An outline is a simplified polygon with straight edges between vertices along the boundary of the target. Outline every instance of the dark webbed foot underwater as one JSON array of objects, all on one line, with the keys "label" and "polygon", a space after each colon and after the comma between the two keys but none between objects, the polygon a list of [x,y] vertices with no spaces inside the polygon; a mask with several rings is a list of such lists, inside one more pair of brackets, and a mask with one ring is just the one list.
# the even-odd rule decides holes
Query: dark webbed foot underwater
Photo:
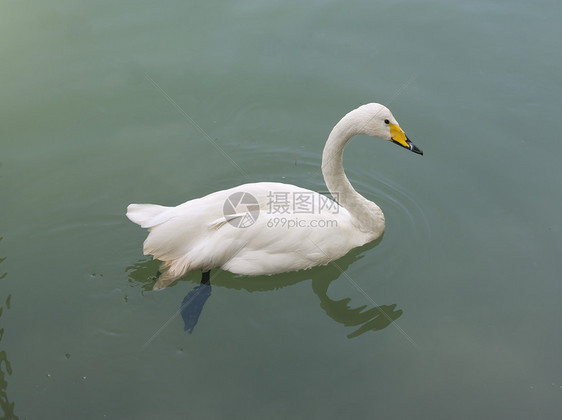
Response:
[{"label": "dark webbed foot underwater", "polygon": [[204,305],[211,294],[212,289],[210,283],[210,271],[202,273],[201,283],[190,291],[183,299],[180,309],[181,315],[184,322],[184,331],[191,333],[198,321]]}]

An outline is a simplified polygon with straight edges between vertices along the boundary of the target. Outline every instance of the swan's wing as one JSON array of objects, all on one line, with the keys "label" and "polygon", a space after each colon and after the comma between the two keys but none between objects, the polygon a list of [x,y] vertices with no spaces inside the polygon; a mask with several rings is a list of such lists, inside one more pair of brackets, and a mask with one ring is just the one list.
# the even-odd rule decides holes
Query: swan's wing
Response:
[{"label": "swan's wing", "polygon": [[333,206],[314,207],[314,211],[308,211],[304,206],[312,200],[317,202],[330,199],[315,192],[291,185],[276,183],[253,183],[222,191],[169,208],[159,214],[151,214],[153,222],[143,224],[150,228],[150,232],[144,244],[144,253],[170,263],[176,273],[183,273],[190,270],[220,267],[241,274],[269,274],[306,268],[326,263],[347,253],[350,249],[363,243],[361,238],[357,238],[348,212],[331,200],[323,203]]},{"label": "swan's wing", "polygon": [[349,250],[366,242],[366,238],[354,226],[349,212],[327,197],[316,192],[291,185],[276,183],[260,183],[241,185],[238,189],[252,194],[259,204],[259,214],[251,224],[236,228],[233,224],[223,225],[215,237],[209,239],[211,244],[216,237],[221,239],[212,245],[214,249],[220,249],[224,240],[231,245],[233,252],[228,260],[222,264],[222,268],[236,273],[249,275],[268,274],[304,269],[327,263],[346,254]]}]

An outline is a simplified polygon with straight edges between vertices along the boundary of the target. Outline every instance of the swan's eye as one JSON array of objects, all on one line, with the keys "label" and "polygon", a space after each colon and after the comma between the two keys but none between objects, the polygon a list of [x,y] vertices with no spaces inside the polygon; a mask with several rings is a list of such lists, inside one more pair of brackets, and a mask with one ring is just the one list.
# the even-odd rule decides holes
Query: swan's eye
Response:
[{"label": "swan's eye", "polygon": [[389,120],[387,119],[385,119],[384,122],[385,124],[389,124]]}]

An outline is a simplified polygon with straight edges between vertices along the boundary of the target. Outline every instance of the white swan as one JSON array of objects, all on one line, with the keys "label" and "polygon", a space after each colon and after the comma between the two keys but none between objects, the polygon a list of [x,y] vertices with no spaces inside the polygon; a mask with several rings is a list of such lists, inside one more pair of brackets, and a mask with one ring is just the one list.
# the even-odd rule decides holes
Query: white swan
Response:
[{"label": "white swan", "polygon": [[341,257],[354,248],[375,240],[383,233],[385,226],[384,215],[379,207],[356,192],[346,177],[342,163],[344,147],[353,135],[365,134],[391,141],[420,155],[424,153],[410,141],[389,110],[381,104],[371,103],[351,111],[338,122],[331,132],[325,145],[322,157],[322,172],[328,189],[337,202],[315,192],[292,185],[266,182],[245,184],[188,201],[175,207],[167,207],[150,204],[130,204],[127,209],[127,217],[150,232],[144,243],[144,254],[163,261],[163,272],[153,289],[164,288],[189,271],[203,270],[202,282],[208,283],[210,269],[218,268],[242,275],[265,275],[305,269],[326,264]]}]

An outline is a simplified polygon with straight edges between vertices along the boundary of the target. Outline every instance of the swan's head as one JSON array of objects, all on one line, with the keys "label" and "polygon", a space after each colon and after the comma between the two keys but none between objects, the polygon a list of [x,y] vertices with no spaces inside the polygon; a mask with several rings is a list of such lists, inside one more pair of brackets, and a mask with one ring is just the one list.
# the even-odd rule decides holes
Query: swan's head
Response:
[{"label": "swan's head", "polygon": [[353,112],[357,112],[358,122],[360,133],[390,141],[410,150],[415,153],[423,155],[423,151],[413,144],[408,138],[388,108],[378,103],[371,103],[360,107]]}]

